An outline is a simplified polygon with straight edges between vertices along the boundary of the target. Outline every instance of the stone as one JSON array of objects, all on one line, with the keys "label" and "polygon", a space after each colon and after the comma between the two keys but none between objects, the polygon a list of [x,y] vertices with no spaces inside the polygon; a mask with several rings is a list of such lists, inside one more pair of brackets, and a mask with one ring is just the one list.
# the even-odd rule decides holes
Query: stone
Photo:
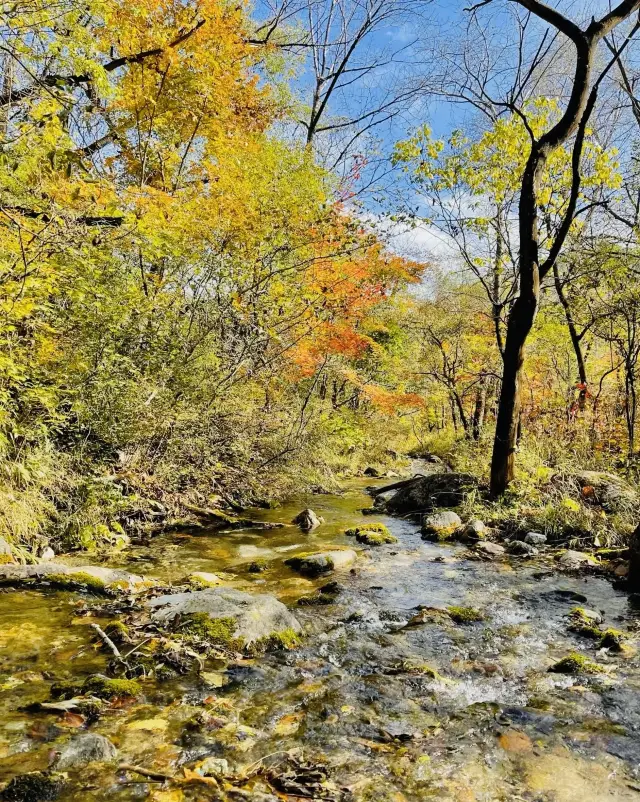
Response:
[{"label": "stone", "polygon": [[187,583],[198,586],[211,587],[221,584],[222,581],[218,575],[206,572],[194,572],[187,577]]},{"label": "stone", "polygon": [[485,539],[487,534],[487,528],[483,521],[477,519],[473,519],[466,524],[461,535],[461,541],[468,543],[475,543]]},{"label": "stone", "polygon": [[143,590],[155,584],[152,580],[118,569],[112,569],[101,566],[68,566],[60,563],[49,562],[33,565],[0,565],[0,584],[35,584],[49,581],[54,584],[63,585],[67,583],[70,588],[76,585],[90,585],[90,589],[96,590],[103,589]]},{"label": "stone", "polygon": [[461,526],[462,522],[458,514],[452,511],[442,511],[425,517],[422,525],[423,539],[442,541],[450,539],[453,535]]},{"label": "stone", "polygon": [[57,798],[64,789],[65,779],[63,775],[49,772],[33,772],[15,776],[0,793],[0,801],[5,802],[51,802]]},{"label": "stone", "polygon": [[530,545],[535,546],[540,546],[546,544],[548,538],[543,533],[533,532],[527,532],[524,538],[524,542]]},{"label": "stone", "polygon": [[375,478],[379,478],[381,476],[380,471],[373,467],[367,467],[364,471],[364,476]]},{"label": "stone", "polygon": [[168,623],[178,616],[184,616],[197,613],[206,613],[212,619],[235,619],[233,638],[242,639],[246,645],[269,638],[275,634],[290,630],[297,633],[301,631],[301,625],[294,615],[276,597],[269,594],[252,594],[230,588],[219,587],[184,593],[165,595],[147,601],[146,606],[152,610],[152,620],[161,623]]},{"label": "stone", "polygon": [[4,538],[0,536],[0,563],[5,564],[14,562],[13,551],[10,543]]},{"label": "stone", "polygon": [[327,551],[297,555],[285,561],[286,565],[306,576],[315,577],[336,570],[348,568],[356,561],[357,555],[355,551],[350,549],[337,549]]},{"label": "stone", "polygon": [[227,760],[223,758],[211,757],[206,757],[197,767],[197,769],[200,774],[206,777],[215,776],[224,777],[229,774],[229,765]]},{"label": "stone", "polygon": [[54,550],[50,547],[46,547],[42,552],[40,556],[40,562],[47,562],[52,560],[56,557]]},{"label": "stone", "polygon": [[316,515],[314,511],[309,508],[306,508],[295,517],[292,522],[293,523],[298,525],[302,531],[309,532],[321,525],[324,521],[324,519]]},{"label": "stone", "polygon": [[523,541],[513,540],[507,545],[506,550],[510,555],[523,556],[535,556],[539,551],[532,545]]},{"label": "stone", "polygon": [[386,501],[385,506],[387,512],[396,515],[405,515],[415,513],[421,513],[436,508],[457,506],[462,503],[468,493],[478,488],[479,483],[476,477],[467,474],[457,473],[435,473],[427,476],[420,476],[406,483],[396,491],[394,495]]},{"label": "stone", "polygon": [[55,769],[61,771],[76,767],[83,766],[93,762],[110,762],[116,759],[118,753],[114,744],[107,738],[99,734],[87,732],[77,735],[64,744],[55,761]]},{"label": "stone", "polygon": [[586,553],[572,550],[566,550],[556,557],[556,559],[562,567],[569,569],[578,569],[590,565],[599,565],[596,559]]},{"label": "stone", "polygon": [[488,541],[476,543],[475,551],[492,558],[503,555],[505,552],[505,548],[498,544]]}]

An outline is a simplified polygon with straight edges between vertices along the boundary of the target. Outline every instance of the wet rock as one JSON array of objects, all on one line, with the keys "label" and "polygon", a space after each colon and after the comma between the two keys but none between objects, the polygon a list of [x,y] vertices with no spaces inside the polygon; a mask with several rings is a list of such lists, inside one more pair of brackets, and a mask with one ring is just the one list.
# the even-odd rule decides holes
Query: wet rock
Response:
[{"label": "wet rock", "polygon": [[185,579],[186,583],[199,587],[213,587],[222,583],[220,577],[215,574],[206,572],[194,572]]},{"label": "wet rock", "polygon": [[64,779],[61,775],[48,772],[33,772],[14,777],[0,794],[1,802],[50,802],[58,797],[64,787]]},{"label": "wet rock", "polygon": [[524,542],[530,545],[535,546],[540,546],[546,544],[548,538],[544,534],[536,532],[528,532],[524,538]]},{"label": "wet rock", "polygon": [[241,639],[246,645],[270,638],[277,634],[290,630],[297,633],[302,630],[299,622],[286,606],[273,596],[268,594],[252,594],[229,588],[213,588],[193,592],[161,596],[147,602],[146,606],[152,609],[152,618],[158,622],[170,622],[178,616],[184,616],[196,614],[207,614],[211,620],[231,619],[235,621],[234,639]]},{"label": "wet rock", "polygon": [[454,511],[442,511],[425,517],[422,525],[423,539],[438,541],[445,541],[450,539],[462,525],[460,517]]},{"label": "wet rock", "polygon": [[586,596],[570,589],[555,589],[550,591],[546,591],[543,595],[560,601],[575,602],[580,604],[588,601]]},{"label": "wet rock", "polygon": [[229,765],[227,760],[223,758],[212,757],[208,757],[197,766],[198,773],[206,777],[213,776],[224,777],[229,774]]},{"label": "wet rock", "polygon": [[339,549],[327,551],[303,554],[287,559],[284,563],[293,569],[306,576],[313,577],[321,575],[332,571],[350,567],[356,561],[357,556],[356,552],[350,549]]},{"label": "wet rock", "polygon": [[356,534],[356,540],[362,544],[372,546],[381,546],[381,545],[397,543],[398,539],[390,533],[364,529],[360,531]]},{"label": "wet rock", "polygon": [[521,556],[535,556],[539,551],[532,545],[526,542],[514,540],[509,543],[506,547],[507,554]]},{"label": "wet rock", "polygon": [[123,570],[106,568],[102,566],[67,566],[62,564],[49,562],[35,565],[0,565],[0,584],[12,585],[50,583],[55,586],[73,589],[84,588],[94,592],[103,592],[107,590],[141,590],[153,586],[154,582],[141,576],[135,575]]},{"label": "wet rock", "polygon": [[491,542],[479,542],[475,547],[475,551],[481,554],[491,558],[502,556],[505,552],[505,548],[498,544]]},{"label": "wet rock", "polygon": [[385,507],[388,512],[395,515],[403,515],[422,512],[440,507],[452,507],[461,504],[467,494],[478,488],[478,480],[471,475],[458,473],[436,473],[428,476],[417,477],[400,488],[386,503]]},{"label": "wet rock", "polygon": [[599,565],[596,559],[586,553],[572,550],[566,550],[556,557],[556,559],[560,565],[564,568],[572,570],[582,568],[589,565]]},{"label": "wet rock", "polygon": [[461,535],[461,540],[466,543],[476,543],[485,539],[488,531],[484,522],[478,519],[473,519],[466,524]]},{"label": "wet rock", "polygon": [[292,522],[293,523],[299,526],[302,531],[309,532],[321,525],[325,520],[317,515],[311,508],[306,508],[295,517]]},{"label": "wet rock", "polygon": [[112,762],[117,756],[117,749],[111,741],[102,735],[91,733],[84,733],[74,737],[63,746],[54,764],[56,769],[61,771],[95,762]]}]

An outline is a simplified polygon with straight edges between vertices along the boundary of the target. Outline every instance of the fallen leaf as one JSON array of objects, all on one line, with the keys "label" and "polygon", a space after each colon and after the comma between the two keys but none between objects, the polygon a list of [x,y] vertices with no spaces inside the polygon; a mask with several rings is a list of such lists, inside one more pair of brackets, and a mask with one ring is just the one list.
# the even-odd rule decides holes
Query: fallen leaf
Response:
[{"label": "fallen leaf", "polygon": [[163,731],[168,728],[168,721],[164,719],[155,718],[157,719],[152,719],[136,721],[133,722],[128,725],[129,730]]},{"label": "fallen leaf", "polygon": [[79,728],[85,725],[85,718],[80,714],[69,711],[67,711],[61,718],[59,722],[58,722],[60,726],[68,728]]}]

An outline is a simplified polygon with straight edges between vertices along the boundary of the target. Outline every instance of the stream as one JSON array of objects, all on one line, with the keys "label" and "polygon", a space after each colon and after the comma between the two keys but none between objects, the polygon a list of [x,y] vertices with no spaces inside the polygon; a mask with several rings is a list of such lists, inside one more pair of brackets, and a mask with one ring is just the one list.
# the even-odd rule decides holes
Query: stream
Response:
[{"label": "stream", "polygon": [[[209,756],[224,759],[235,774],[267,757],[298,749],[302,758],[326,763],[335,795],[326,798],[398,802],[431,799],[447,802],[580,802],[640,799],[640,661],[633,647],[621,655],[598,651],[594,643],[568,631],[566,614],[584,596],[583,606],[602,612],[606,626],[629,631],[631,647],[640,627],[640,610],[606,579],[560,574],[543,562],[513,558],[490,562],[471,559],[466,548],[423,542],[416,523],[377,515],[373,520],[385,523],[400,542],[375,548],[360,547],[343,534],[346,528],[367,522],[359,510],[372,504],[363,480],[349,484],[342,495],[297,496],[277,509],[251,511],[253,519],[287,523],[303,508],[312,507],[326,522],[309,535],[290,525],[280,529],[164,534],[101,563],[171,583],[195,571],[214,572],[235,588],[273,594],[289,606],[306,629],[301,647],[226,666],[207,666],[206,678],[192,674],[165,682],[143,681],[144,698],[113,706],[91,725],[76,715],[26,712],[25,706],[48,699],[52,682],[104,671],[108,656],[96,646],[89,622],[104,620],[99,611],[86,615],[87,596],[80,593],[5,589],[0,596],[0,783],[27,772],[47,770],[60,744],[85,729],[107,736],[118,748],[118,762],[68,770],[71,781],[57,798],[65,802],[148,799],[166,802],[220,798],[210,784],[194,782],[176,789],[121,770],[118,764],[133,764],[171,775]],[[336,544],[358,549],[357,567],[313,580],[302,578],[284,565],[286,557]],[[414,627],[406,625],[420,607],[473,606],[485,620],[460,625],[444,616]],[[576,650],[602,665],[602,673],[576,676],[548,672],[549,665]],[[295,601],[331,580],[342,586],[336,604],[298,607]],[[260,780],[230,798],[267,802],[275,792]],[[189,726],[204,710],[217,723],[204,731]],[[266,572],[248,573],[249,563],[267,560]],[[86,555],[73,556],[79,566],[93,561]]]}]

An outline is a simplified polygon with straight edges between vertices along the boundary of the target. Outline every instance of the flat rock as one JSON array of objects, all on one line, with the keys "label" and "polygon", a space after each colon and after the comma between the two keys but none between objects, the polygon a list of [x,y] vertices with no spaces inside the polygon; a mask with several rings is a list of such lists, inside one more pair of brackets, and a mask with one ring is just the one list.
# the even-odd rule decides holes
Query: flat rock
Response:
[{"label": "flat rock", "polygon": [[561,566],[565,568],[572,569],[580,568],[589,565],[599,565],[596,559],[586,553],[572,550],[566,550],[556,557],[556,559]]},{"label": "flat rock", "polygon": [[484,541],[476,544],[475,551],[490,557],[495,557],[504,555],[505,551],[504,547],[498,544],[488,541]]},{"label": "flat rock", "polygon": [[429,511],[435,508],[456,506],[463,502],[466,494],[478,487],[478,479],[470,475],[459,473],[435,473],[430,475],[419,477],[400,488],[385,504],[386,511],[392,514],[402,515]]},{"label": "flat rock", "polygon": [[117,756],[117,750],[114,744],[104,736],[94,733],[82,733],[72,738],[64,745],[55,761],[55,768],[62,771],[75,767],[87,765],[92,762],[112,762]]},{"label": "flat rock", "polygon": [[307,554],[298,555],[285,561],[285,564],[304,575],[314,577],[335,570],[344,569],[352,565],[357,560],[357,555],[355,551],[350,549],[337,549]]},{"label": "flat rock", "polygon": [[[9,584],[25,582],[30,583],[44,581],[53,576],[68,576],[71,582],[75,575],[86,575],[95,579],[104,584],[106,588],[115,586],[133,590],[148,587],[154,584],[152,580],[118,569],[112,569],[101,566],[70,566],[53,562],[47,562],[42,564],[32,565],[0,565],[0,584]],[[77,578],[81,585],[81,576]]]},{"label": "flat rock", "polygon": [[269,594],[252,594],[230,588],[219,587],[192,592],[167,595],[158,597],[147,602],[146,606],[152,609],[152,618],[158,622],[169,622],[179,615],[187,615],[195,613],[207,613],[212,619],[233,618],[236,622],[235,638],[241,638],[248,644],[289,629],[299,632],[301,628],[299,621],[276,597]]}]

